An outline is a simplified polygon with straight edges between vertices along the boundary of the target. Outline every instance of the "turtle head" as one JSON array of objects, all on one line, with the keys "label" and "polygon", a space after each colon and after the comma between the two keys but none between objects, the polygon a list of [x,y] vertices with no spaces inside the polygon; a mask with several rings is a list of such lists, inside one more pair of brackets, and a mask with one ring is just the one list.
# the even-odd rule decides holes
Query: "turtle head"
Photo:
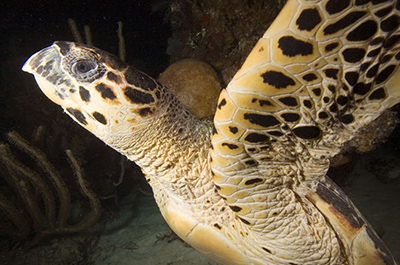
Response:
[{"label": "turtle head", "polygon": [[50,46],[32,55],[21,69],[34,75],[37,83],[46,96],[65,110],[70,116],[84,127],[107,142],[111,133],[122,135],[127,130],[131,131],[142,124],[148,123],[151,117],[156,116],[156,111],[160,101],[160,93],[162,93],[162,86],[153,79],[145,74],[126,64],[117,57],[95,48],[70,42],[56,42]]}]

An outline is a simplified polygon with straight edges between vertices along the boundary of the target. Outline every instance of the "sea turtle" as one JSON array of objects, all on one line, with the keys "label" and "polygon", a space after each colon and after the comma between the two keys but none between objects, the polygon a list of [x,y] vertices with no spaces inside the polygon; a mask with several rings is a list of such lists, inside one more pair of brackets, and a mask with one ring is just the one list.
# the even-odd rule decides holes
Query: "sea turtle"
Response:
[{"label": "sea turtle", "polygon": [[171,228],[185,241],[201,252],[223,264],[396,264],[390,253],[371,227],[347,197],[326,175],[330,158],[339,152],[344,143],[354,137],[358,131],[400,100],[400,75],[397,67],[400,59],[399,2],[379,0],[289,0],[280,14],[257,44],[226,89],[221,92],[213,122],[198,119],[185,109],[167,87],[108,53],[92,47],[69,42],[57,42],[31,56],[22,69],[33,74],[42,91],[53,101],[61,106],[78,123],[141,167],[152,189],[161,213]]}]

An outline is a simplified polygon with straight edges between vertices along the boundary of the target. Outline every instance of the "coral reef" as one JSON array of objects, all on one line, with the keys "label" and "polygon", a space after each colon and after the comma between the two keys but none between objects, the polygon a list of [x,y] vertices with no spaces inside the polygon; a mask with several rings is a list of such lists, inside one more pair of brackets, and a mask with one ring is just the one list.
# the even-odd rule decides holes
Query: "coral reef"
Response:
[{"label": "coral reef", "polygon": [[223,83],[226,85],[241,65],[259,38],[270,25],[286,1],[284,0],[277,0],[265,1],[261,0],[249,1],[237,0],[231,1],[225,0],[221,1],[209,0],[175,0],[171,2],[170,9],[172,36],[169,40],[169,47],[167,52],[171,55],[170,61],[175,62],[187,58],[194,58],[204,60],[215,68],[221,75]]},{"label": "coral reef", "polygon": [[[336,176],[334,180],[340,184],[345,183],[345,179],[341,179],[350,171],[351,171],[357,159],[361,153],[365,153],[373,150],[385,143],[400,121],[395,107],[395,110],[387,110],[381,114],[378,118],[360,130],[354,138],[346,143],[344,147],[340,153],[331,159],[331,163],[330,176]],[[387,174],[387,177],[390,178],[389,170],[383,172],[380,174]],[[376,164],[382,164],[381,162]],[[384,177],[380,177],[382,180]]]},{"label": "coral reef", "polygon": [[[101,206],[99,200],[92,190],[88,187],[83,177],[83,171],[71,150],[66,150],[67,156],[75,174],[81,191],[88,199],[92,211],[79,221],[70,223],[70,215],[73,210],[71,206],[71,196],[66,184],[61,175],[55,168],[45,154],[39,149],[30,144],[16,132],[9,132],[8,135],[9,142],[20,150],[23,154],[18,157],[12,152],[9,144],[4,143],[0,143],[0,159],[8,174],[3,174],[2,179],[6,182],[1,185],[0,196],[0,208],[3,212],[4,216],[0,225],[0,235],[4,235],[18,239],[27,239],[33,236],[33,240],[30,244],[37,242],[43,237],[62,233],[72,233],[86,230],[94,224],[99,218]],[[24,160],[24,155],[30,157],[33,161]]]},{"label": "coral reef", "polygon": [[395,128],[399,123],[399,119],[396,112],[392,110],[385,110],[377,119],[373,121],[365,127],[360,130],[357,136],[347,143],[344,150],[345,152],[349,149],[352,149],[359,153],[367,152],[372,150],[384,142],[391,134]]},{"label": "coral reef", "polygon": [[169,87],[177,98],[181,101],[186,108],[199,119],[210,117],[214,114],[220,92],[220,87],[217,75],[211,66],[202,61],[194,59],[184,59],[169,66],[160,76],[158,80]]},{"label": "coral reef", "polygon": [[[91,32],[90,27],[89,25],[84,25],[84,30],[85,42],[84,42],[78,29],[78,27],[75,20],[71,18],[67,20],[72,34],[76,43],[83,43],[89,46],[93,46],[92,36]],[[119,56],[121,60],[125,61],[126,59],[126,52],[125,41],[122,28],[123,28],[123,23],[122,21],[118,21],[118,28],[117,32],[118,36],[118,40]]]}]

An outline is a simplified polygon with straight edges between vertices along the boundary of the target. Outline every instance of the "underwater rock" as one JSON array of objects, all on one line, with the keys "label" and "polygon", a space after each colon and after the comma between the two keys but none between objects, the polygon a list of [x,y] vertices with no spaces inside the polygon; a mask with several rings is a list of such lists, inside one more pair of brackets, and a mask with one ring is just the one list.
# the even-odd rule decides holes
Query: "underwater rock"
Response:
[{"label": "underwater rock", "polygon": [[183,104],[190,112],[200,119],[206,118],[211,116],[215,113],[215,109],[220,92],[220,86],[217,75],[211,66],[204,62],[196,59],[185,59],[175,63],[170,66],[160,75],[159,80],[162,83],[166,85],[171,89],[173,93]]},{"label": "underwater rock", "polygon": [[206,59],[221,76],[222,82],[226,85],[240,67],[255,44],[272,22],[285,3],[285,0],[271,0],[267,1],[261,0],[248,1],[236,0],[225,0],[221,1],[209,0],[195,0],[191,1],[181,0],[173,0],[171,4],[169,16],[171,21],[172,37],[168,40],[169,45],[168,50],[171,62],[176,62],[185,58],[189,58]]},{"label": "underwater rock", "polygon": [[362,153],[367,152],[373,150],[378,146],[385,142],[399,123],[399,119],[396,112],[391,110],[386,110],[375,120],[360,130],[354,138],[346,144],[342,152],[343,153],[354,151],[358,153]]}]

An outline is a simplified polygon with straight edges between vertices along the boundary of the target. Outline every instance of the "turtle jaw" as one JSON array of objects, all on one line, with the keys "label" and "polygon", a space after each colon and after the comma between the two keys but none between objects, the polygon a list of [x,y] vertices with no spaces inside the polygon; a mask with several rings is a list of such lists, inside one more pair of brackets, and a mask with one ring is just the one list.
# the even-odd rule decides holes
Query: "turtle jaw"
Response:
[{"label": "turtle jaw", "polygon": [[22,70],[29,73],[34,75],[36,81],[39,87],[46,96],[55,103],[59,105],[63,105],[64,101],[67,96],[60,88],[62,84],[66,88],[73,86],[66,75],[64,71],[62,71],[61,62],[62,58],[58,46],[54,44],[50,46],[39,51],[31,56],[23,65]]}]

